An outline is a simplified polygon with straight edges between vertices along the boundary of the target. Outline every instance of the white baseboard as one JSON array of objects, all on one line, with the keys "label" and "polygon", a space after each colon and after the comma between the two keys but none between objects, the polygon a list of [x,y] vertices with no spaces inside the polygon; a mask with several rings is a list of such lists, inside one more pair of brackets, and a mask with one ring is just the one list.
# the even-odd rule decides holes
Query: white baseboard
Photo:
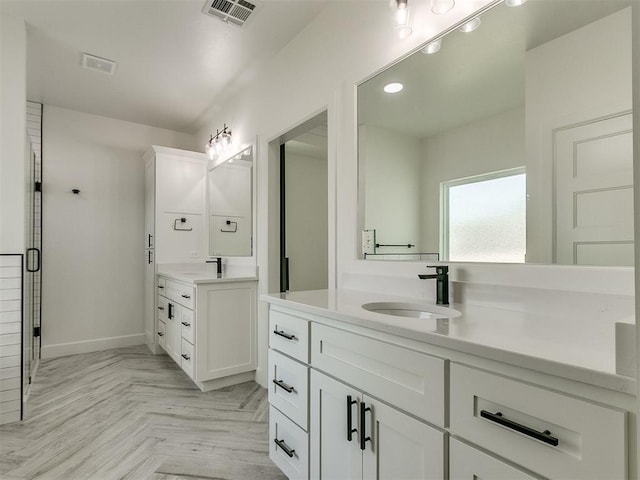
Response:
[{"label": "white baseboard", "polygon": [[90,340],[42,346],[42,358],[52,358],[76,354],[92,352],[145,344],[145,334],[135,334],[133,335],[94,339]]}]

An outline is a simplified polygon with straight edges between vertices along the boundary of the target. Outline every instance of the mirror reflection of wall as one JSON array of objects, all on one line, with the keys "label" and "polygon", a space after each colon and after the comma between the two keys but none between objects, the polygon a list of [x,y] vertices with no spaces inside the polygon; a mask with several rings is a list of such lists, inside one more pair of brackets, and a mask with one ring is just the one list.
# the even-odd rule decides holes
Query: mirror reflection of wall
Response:
[{"label": "mirror reflection of wall", "polygon": [[[433,55],[416,52],[358,87],[359,225],[363,231],[375,231],[376,249],[363,233],[364,258],[422,259],[418,254],[430,254],[449,261],[529,262],[595,265],[633,265],[633,231],[631,109],[631,5],[640,9],[639,0],[554,0],[530,0],[518,8],[498,4],[483,15],[480,28],[468,34],[456,30],[442,38],[442,49]],[[401,82],[405,88],[396,94],[383,93],[383,86],[391,82]]]},{"label": "mirror reflection of wall", "polygon": [[252,170],[253,164],[252,147],[249,147],[226,161],[209,170],[209,256],[252,256]]}]

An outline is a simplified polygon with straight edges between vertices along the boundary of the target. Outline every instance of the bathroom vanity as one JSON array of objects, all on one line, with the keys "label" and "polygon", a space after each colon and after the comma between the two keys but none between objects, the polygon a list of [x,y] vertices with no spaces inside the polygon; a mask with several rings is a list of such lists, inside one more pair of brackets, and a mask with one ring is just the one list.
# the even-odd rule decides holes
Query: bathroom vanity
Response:
[{"label": "bathroom vanity", "polygon": [[256,366],[256,293],[257,277],[254,269],[240,269],[219,275],[206,269],[200,269],[198,265],[177,267],[159,266],[156,280],[157,310],[156,333],[159,345],[182,369],[203,392],[246,381],[252,380]]},{"label": "bathroom vanity", "polygon": [[[597,337],[600,326],[569,319],[561,324],[559,316],[526,313],[465,304],[446,309],[432,305],[412,306],[407,299],[351,290],[299,292],[261,297],[269,303],[269,361],[270,457],[289,478],[344,478],[533,479],[537,478],[614,479],[635,478],[635,380],[615,373],[615,348],[604,344],[596,351],[587,339]],[[402,302],[400,316],[390,314],[400,304],[388,302]],[[423,309],[419,317],[411,317],[415,308]]]}]

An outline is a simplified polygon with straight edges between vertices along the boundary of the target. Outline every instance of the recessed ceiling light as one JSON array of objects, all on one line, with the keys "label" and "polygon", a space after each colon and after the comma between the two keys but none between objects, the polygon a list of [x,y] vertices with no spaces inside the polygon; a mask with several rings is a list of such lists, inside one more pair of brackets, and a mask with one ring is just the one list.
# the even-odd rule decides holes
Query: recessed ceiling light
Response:
[{"label": "recessed ceiling light", "polygon": [[525,3],[528,0],[505,0],[505,5],[511,7],[516,7],[521,5]]},{"label": "recessed ceiling light", "polygon": [[466,23],[461,27],[458,29],[462,32],[467,33],[475,31],[480,25],[482,20],[478,17],[476,17]]},{"label": "recessed ceiling light", "polygon": [[402,83],[394,82],[393,82],[386,85],[385,85],[383,89],[385,93],[389,93],[391,94],[400,92],[403,88],[404,88]]},{"label": "recessed ceiling light", "polygon": [[434,54],[438,52],[441,48],[442,43],[442,39],[438,39],[426,45],[421,51],[425,54]]}]

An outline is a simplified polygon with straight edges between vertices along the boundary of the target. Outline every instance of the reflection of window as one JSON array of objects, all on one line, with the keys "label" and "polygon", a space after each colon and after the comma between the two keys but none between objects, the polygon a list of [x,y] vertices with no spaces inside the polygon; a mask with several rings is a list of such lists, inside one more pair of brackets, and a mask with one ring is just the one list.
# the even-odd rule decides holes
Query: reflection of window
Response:
[{"label": "reflection of window", "polygon": [[442,201],[441,220],[443,224],[442,235],[443,258],[453,261],[473,261],[521,263],[525,261],[526,236],[526,176],[524,167],[445,182],[441,183]]}]

